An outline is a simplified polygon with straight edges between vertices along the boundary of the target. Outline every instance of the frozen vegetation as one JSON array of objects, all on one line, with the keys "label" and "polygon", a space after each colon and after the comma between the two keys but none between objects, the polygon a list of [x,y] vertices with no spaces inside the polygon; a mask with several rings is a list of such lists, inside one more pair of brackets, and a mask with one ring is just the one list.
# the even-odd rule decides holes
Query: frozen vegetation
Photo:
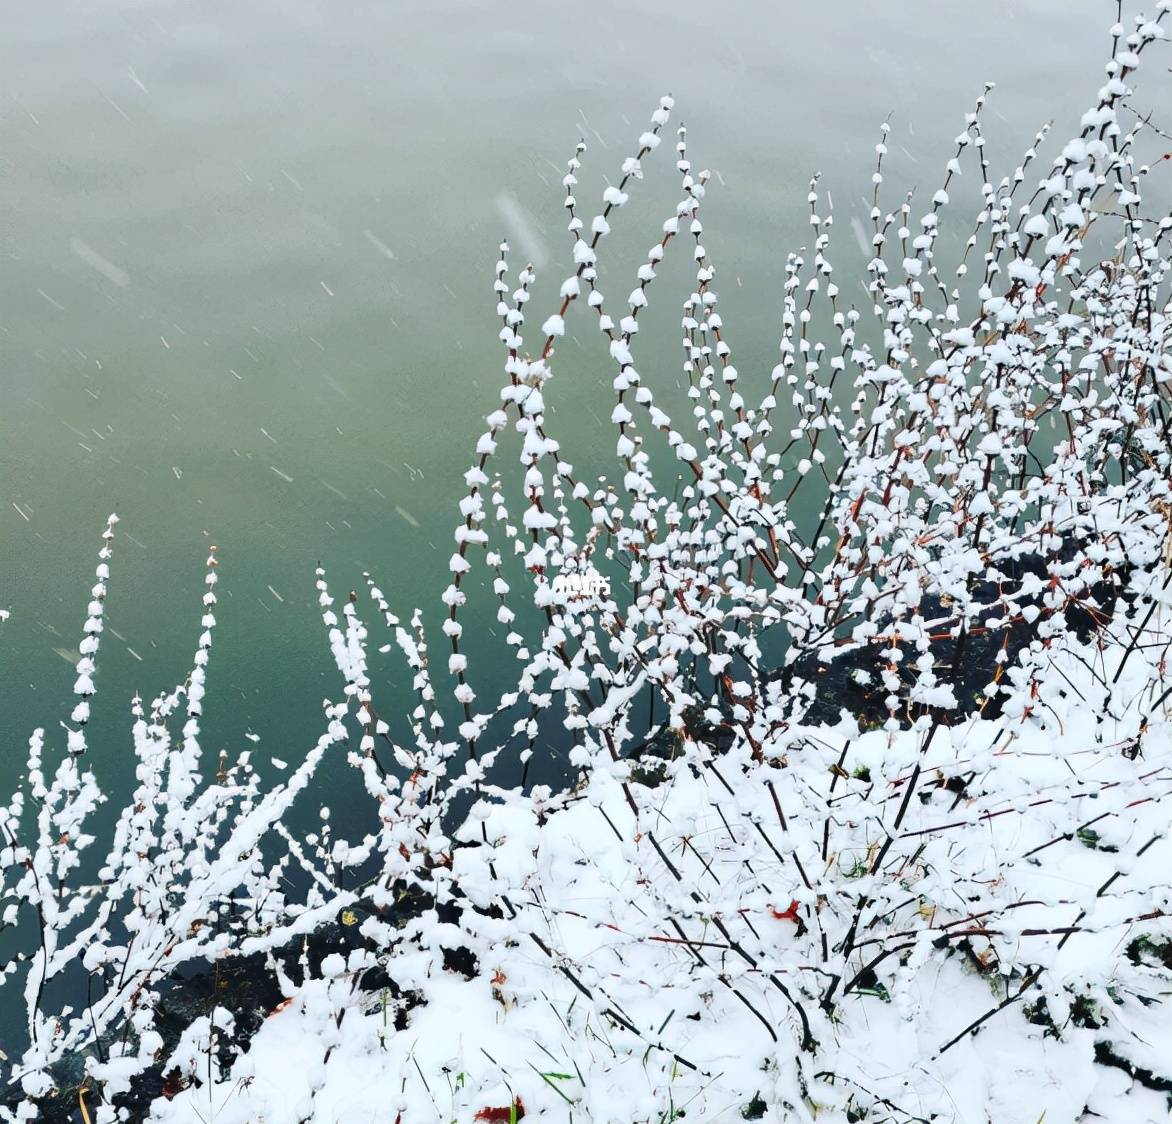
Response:
[{"label": "frozen vegetation", "polygon": [[[262,784],[245,751],[208,759],[199,724],[216,621],[217,557],[210,556],[192,673],[171,693],[133,704],[134,793],[99,793],[86,737],[108,587],[116,578],[113,516],[104,533],[65,735],[33,734],[23,784],[0,810],[3,922],[22,951],[3,968],[5,1003],[26,1013],[26,1041],[4,1061],[3,1120],[306,1121],[767,1121],[974,1124],[1139,1124],[1168,1120],[1172,1093],[1172,681],[1170,219],[1144,208],[1144,187],[1170,173],[1162,137],[1129,102],[1140,60],[1166,68],[1167,0],[1154,18],[1114,28],[1106,80],[1069,138],[1046,132],[1005,177],[988,166],[979,97],[935,192],[888,201],[877,144],[871,260],[862,284],[833,271],[833,210],[812,181],[808,247],[785,260],[780,355],[770,378],[738,373],[702,233],[705,181],[664,98],[592,217],[579,201],[580,145],[563,179],[573,269],[542,316],[529,304],[552,295],[502,247],[495,280],[504,376],[466,475],[440,637],[397,615],[371,577],[359,594],[337,596],[318,570],[320,609],[339,679],[316,743],[305,745],[283,782]],[[616,487],[586,480],[566,461],[545,412],[569,317],[598,327],[600,361],[612,364]],[[696,270],[681,322],[686,401],[666,402],[639,375],[640,318],[666,254],[679,254]],[[611,226],[646,172],[669,175],[673,148],[680,193],[626,296],[604,301],[599,258]],[[361,773],[369,803],[348,813],[359,834],[295,836],[286,823],[293,801],[315,807],[321,774],[347,766]],[[463,650],[470,598],[495,598],[513,685],[490,696]],[[552,729],[561,732],[580,778],[565,791],[514,783]],[[382,697],[367,670],[368,645],[386,643],[413,669],[414,698]],[[176,1022],[176,979],[213,977],[208,1003]],[[96,838],[96,808],[108,797],[123,809]],[[982,197],[975,215],[949,202],[962,185]],[[570,568],[598,578],[568,587],[546,579]]]}]

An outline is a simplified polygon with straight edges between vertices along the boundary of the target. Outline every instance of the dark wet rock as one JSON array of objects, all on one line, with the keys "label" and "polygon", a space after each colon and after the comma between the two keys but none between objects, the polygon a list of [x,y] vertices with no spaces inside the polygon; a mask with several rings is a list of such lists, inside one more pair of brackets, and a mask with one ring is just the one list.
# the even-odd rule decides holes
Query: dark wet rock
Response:
[{"label": "dark wet rock", "polygon": [[[38,1121],[61,1122],[72,1122],[80,1119],[79,1108],[79,1091],[85,1079],[85,1055],[75,1054],[64,1058],[52,1068],[55,1087],[48,1095],[37,1102],[39,1110]],[[19,1089],[6,1090],[0,1104],[14,1110],[22,1098]],[[94,1101],[93,1094],[87,1094],[87,1104],[92,1105]]]},{"label": "dark wet rock", "polygon": [[663,783],[667,775],[666,765],[684,752],[681,743],[675,731],[665,727],[658,730],[629,752],[626,757],[632,764],[630,775],[632,781],[651,788]]},{"label": "dark wet rock", "polygon": [[[655,787],[666,779],[666,765],[684,753],[683,744],[676,730],[665,726],[653,731],[641,742],[623,756],[632,763],[631,780],[649,787]],[[685,726],[693,739],[707,746],[717,755],[727,752],[736,740],[736,733],[731,723],[731,715],[725,715],[728,720],[715,724],[709,721],[700,707],[685,707],[683,714]]]},{"label": "dark wet rock", "polygon": [[[366,916],[377,916],[401,925],[433,906],[423,894],[404,891],[398,899],[392,916],[364,900],[342,910],[337,919],[275,950],[271,955],[231,956],[186,964],[155,985],[155,1029],[163,1039],[162,1057],[168,1056],[184,1032],[198,1018],[212,1016],[216,1010],[232,1013],[232,1029],[217,1040],[216,1059],[222,1070],[230,1067],[237,1055],[248,1050],[252,1037],[284,999],[274,963],[297,984],[303,978],[303,957],[311,974],[320,974],[323,959],[332,954],[348,955],[353,950],[373,947],[359,931]],[[66,1056],[49,1069],[56,1088],[38,1103],[38,1120],[47,1124],[70,1124],[79,1119],[78,1091],[85,1078],[85,1059],[92,1054],[105,1058],[117,1032],[80,1052]],[[184,1086],[177,1071],[165,1072],[160,1062],[136,1077],[131,1090],[112,1099],[115,1108],[124,1109],[131,1124],[145,1119],[151,1103],[160,1096],[174,1096]],[[395,1002],[397,1030],[405,1027],[406,1012],[419,1001],[416,996],[403,994],[382,966],[363,971],[358,981],[360,989],[373,993],[386,992]],[[445,964],[451,955],[455,971],[475,970],[475,960],[467,950],[445,950]],[[0,1096],[0,1104],[14,1110],[23,1097],[15,1086]],[[437,907],[442,920],[454,921],[459,909],[450,905]],[[86,1103],[91,1107],[102,1099],[99,1089],[87,1088]]]},{"label": "dark wet rock", "polygon": [[479,973],[479,962],[475,955],[466,947],[442,948],[443,964],[445,970],[461,975],[467,980],[473,980]]},{"label": "dark wet rock", "polygon": [[1119,1069],[1141,1085],[1151,1090],[1164,1093],[1168,1099],[1167,1106],[1172,1112],[1172,1078],[1134,1064],[1116,1052],[1111,1042],[1099,1040],[1094,1045],[1094,1058],[1098,1064],[1113,1068]]},{"label": "dark wet rock", "polygon": [[[1043,593],[1049,591],[1050,570],[1042,557],[1029,556],[999,565],[1000,579],[975,581],[970,592],[977,609],[966,628],[950,600],[934,594],[923,595],[918,612],[931,628],[930,652],[938,682],[952,687],[958,706],[947,711],[910,703],[910,691],[916,679],[910,648],[904,661],[896,665],[901,703],[894,716],[903,725],[929,713],[947,724],[979,713],[992,720],[1003,713],[1004,695],[989,689],[1000,661],[1010,667],[1037,637],[1042,623],[1060,613],[1067,629],[1081,642],[1089,642],[1109,619],[1120,596],[1120,574],[1108,573],[1079,597],[1056,610],[1044,605]],[[857,647],[843,646],[839,656],[823,650],[804,652],[770,676],[788,690],[805,682],[811,702],[802,720],[810,724],[836,724],[845,710],[864,729],[883,725],[889,718],[887,699],[891,693],[884,682],[890,640],[883,640]],[[1020,612],[1007,617],[1004,598],[1013,598]],[[1027,620],[1020,609],[1037,609],[1034,620]],[[1041,587],[1037,593],[1021,594],[1022,588]]]},{"label": "dark wet rock", "polygon": [[[399,926],[433,908],[441,922],[452,924],[459,920],[460,910],[454,903],[438,904],[415,887],[399,887],[393,911],[383,910],[363,899],[342,910],[336,919],[268,954],[221,958],[213,963],[201,962],[183,966],[157,988],[155,1028],[164,1040],[163,1056],[167,1056],[182,1034],[197,1018],[211,1016],[215,1010],[228,1010],[233,1016],[232,1031],[218,1040],[216,1059],[222,1071],[229,1068],[239,1053],[246,1052],[255,1033],[284,1000],[275,965],[296,984],[302,981],[307,966],[309,976],[320,976],[324,959],[336,953],[345,956],[358,949],[379,950],[359,931],[366,917],[375,917]],[[177,1071],[164,1072],[160,1063],[135,1078],[133,1090],[112,1099],[116,1108],[127,1109],[129,1122],[144,1121],[151,1103],[160,1096],[175,1096],[183,1087],[183,1079]],[[381,965],[364,970],[356,981],[360,991],[383,995],[393,1001],[395,1030],[406,1030],[409,1011],[421,1001],[417,993],[403,992]],[[480,968],[474,955],[466,948],[444,948],[444,968],[473,979]],[[70,1104],[76,1105],[76,1080],[71,1101],[69,1095],[51,1098],[64,1115],[50,1115],[46,1106],[40,1118],[46,1122],[74,1120],[68,1113]],[[62,1063],[80,1080],[83,1075],[84,1057],[76,1055]]]}]

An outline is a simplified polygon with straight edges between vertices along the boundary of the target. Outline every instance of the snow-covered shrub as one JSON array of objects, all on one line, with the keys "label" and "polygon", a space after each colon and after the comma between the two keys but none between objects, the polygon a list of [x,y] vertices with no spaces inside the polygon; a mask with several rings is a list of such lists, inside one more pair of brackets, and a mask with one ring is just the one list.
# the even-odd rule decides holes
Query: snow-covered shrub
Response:
[{"label": "snow-covered shrub", "polygon": [[[414,673],[415,700],[380,699],[381,713],[406,714],[411,737],[399,740],[376,706],[358,594],[337,611],[321,571],[317,587],[344,698],[326,705],[326,731],[289,782],[264,794],[244,757],[203,780],[197,734],[212,607],[190,682],[135,717],[140,786],[96,878],[83,870],[84,824],[99,796],[84,762],[84,696],[53,782],[44,781],[43,738],[34,737],[28,779],[37,828],[18,793],[4,814],[6,901],[33,903],[40,937],[22,964],[31,1046],[11,1075],[33,1099],[53,1086],[53,1061],[86,1047],[91,1079],[111,1096],[153,1064],[182,1078],[153,1107],[157,1120],[507,1119],[1058,1122],[1166,1119],[1172,1080],[1172,967],[1168,630],[1172,504],[1170,218],[1145,212],[1140,188],[1169,164],[1139,161],[1146,124],[1124,106],[1142,54],[1163,35],[1169,3],[1152,19],[1116,27],[1106,83],[1073,135],[1045,165],[1046,130],[1009,176],[991,177],[977,99],[936,193],[882,209],[884,142],[879,142],[865,307],[835,278],[830,202],[810,183],[811,245],[786,259],[780,359],[766,385],[737,372],[702,231],[707,174],[692,167],[684,129],[675,132],[680,195],[614,316],[603,295],[603,240],[666,134],[673,103],[665,97],[590,221],[579,216],[580,144],[563,179],[574,265],[532,348],[522,338],[537,280],[528,266],[512,282],[506,245],[495,272],[505,379],[469,468],[445,595],[446,674],[438,673],[419,614],[404,626],[371,578],[364,596]],[[269,955],[286,997],[241,1057],[210,1063],[232,1019],[195,1021],[160,1063],[151,992],[178,964],[258,953]],[[619,486],[588,480],[568,462],[545,413],[568,316],[584,302],[612,363]],[[683,246],[696,270],[681,322],[687,400],[679,423],[638,370],[640,317],[666,254]],[[345,742],[371,797],[370,830],[360,841],[296,841],[281,818],[331,748]],[[481,696],[463,644],[469,594],[482,582],[492,592],[517,672],[509,691]],[[291,975],[273,952],[351,908],[366,945]],[[565,734],[579,782],[562,792],[516,784],[517,770],[552,729]],[[79,952],[101,998],[50,1015],[42,983],[65,973]],[[88,698],[108,573],[104,552],[77,686]],[[951,196],[963,175],[978,178],[980,213],[954,217]],[[944,263],[948,224],[969,232],[958,262]],[[521,487],[496,455],[517,435]],[[282,892],[290,868],[310,887],[301,900]],[[188,721],[174,738],[167,723],[185,698]],[[571,587],[552,579],[568,570],[598,577]]]},{"label": "snow-covered shrub", "polygon": [[[290,903],[283,895],[291,861],[325,883],[320,871],[293,840],[279,861],[266,862],[260,845],[267,832],[288,836],[281,821],[289,805],[311,778],[326,749],[346,735],[341,719],[346,707],[327,708],[328,728],[286,784],[262,794],[246,751],[230,764],[222,754],[213,778],[205,778],[198,728],[215,619],[216,553],[209,554],[198,645],[187,681],[146,708],[135,697],[132,709],[137,788],[114,824],[105,860],[95,865],[87,860],[96,839],[89,829],[94,811],[105,799],[87,762],[85,731],[95,687],[92,676],[101,639],[116,515],[106,525],[80,651],[75,692],[80,698],[66,729],[65,746],[54,769],[49,764],[44,730],[35,731],[29,743],[27,781],[0,814],[5,926],[21,926],[30,936],[27,947],[6,963],[3,980],[21,974],[29,1045],[8,1078],[35,1098],[54,1086],[48,1067],[84,1047],[95,1051],[90,1072],[112,1095],[156,1061],[163,1042],[154,1027],[155,988],[183,964],[266,949],[315,927],[337,907],[338,896],[329,882]],[[55,1007],[50,996],[64,992],[85,999]]]},{"label": "snow-covered shrub", "polygon": [[[977,102],[936,194],[885,213],[878,204],[885,144],[879,144],[868,309],[843,299],[830,261],[833,214],[811,183],[812,248],[787,260],[781,360],[763,399],[750,398],[719,314],[700,216],[706,176],[692,168],[681,128],[676,153],[683,191],[617,320],[605,311],[598,247],[659,135],[647,133],[589,226],[577,217],[578,151],[565,178],[575,265],[530,357],[520,339],[533,278],[525,269],[510,297],[504,252],[497,272],[508,382],[472,465],[448,599],[454,652],[473,544],[484,543],[508,626],[509,554],[538,575],[585,556],[615,573],[621,596],[563,602],[539,583],[534,600],[547,617],[540,641],[513,633],[521,667],[518,736],[547,708],[559,708],[587,778],[573,795],[487,798],[460,830],[452,880],[480,910],[463,921],[505,1008],[555,1006],[558,1020],[533,1033],[591,1119],[719,1118],[737,1103],[780,1119],[1074,1120],[1107,1101],[1129,1065],[1166,1094],[1169,973],[1153,950],[1169,948],[1168,736],[1165,674],[1170,496],[1168,218],[1144,214],[1139,189],[1151,170],[1134,156],[1143,122],[1125,126],[1122,103],[1144,47],[1163,36],[1164,14],[1116,37],[1106,85],[1031,192],[1024,188],[1046,137],[1000,182],[990,179]],[[582,484],[547,428],[544,407],[569,306],[587,300],[612,356],[621,492]],[[665,250],[687,239],[698,272],[682,319],[691,419],[676,425],[637,370],[638,321]],[[802,724],[810,658],[876,666],[886,721],[865,732],[850,713],[833,729]],[[936,251],[966,158],[985,197],[952,282]],[[513,520],[488,461],[510,423],[522,435],[523,511]],[[659,434],[684,468],[679,494],[661,484],[644,438]],[[652,746],[664,760],[653,779],[630,758]],[[483,719],[467,707],[463,731],[473,752]],[[557,1101],[529,1075],[526,1102]],[[957,705],[975,673],[984,678],[977,699]],[[783,408],[796,420],[777,433],[772,415]],[[769,663],[782,634],[787,671]]]}]

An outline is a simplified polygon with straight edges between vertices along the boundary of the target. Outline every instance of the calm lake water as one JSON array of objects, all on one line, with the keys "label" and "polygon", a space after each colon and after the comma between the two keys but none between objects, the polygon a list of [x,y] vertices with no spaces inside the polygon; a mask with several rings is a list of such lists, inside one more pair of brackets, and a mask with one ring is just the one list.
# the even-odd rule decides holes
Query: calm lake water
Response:
[{"label": "calm lake water", "polygon": [[[220,546],[222,593],[203,742],[210,753],[260,733],[259,755],[294,760],[317,737],[320,698],[340,691],[313,596],[313,564],[322,559],[341,594],[372,569],[405,616],[418,603],[436,618],[462,476],[483,415],[493,407],[501,361],[490,285],[500,236],[539,266],[546,305],[567,268],[560,174],[580,134],[590,143],[579,195],[586,216],[664,91],[674,93],[696,164],[714,170],[704,226],[742,379],[762,381],[774,364],[784,252],[806,238],[806,180],[820,170],[836,201],[839,272],[866,261],[849,220],[867,218],[877,126],[891,113],[888,203],[912,185],[930,193],[983,79],[998,82],[987,119],[991,151],[1007,172],[1045,119],[1070,128],[1099,85],[1113,3],[926,0],[901,4],[663,3],[470,3],[61,0],[5,8],[0,23],[0,607],[13,610],[0,635],[0,777],[6,790],[22,769],[29,730],[63,718],[102,522],[111,509],[120,514],[92,740],[112,785],[128,776],[126,715],[133,690],[151,696],[183,674],[197,638],[201,569],[210,542]],[[581,316],[561,349],[552,423],[579,463],[609,451],[609,361]],[[620,299],[677,195],[670,142],[647,162],[648,177],[614,225],[611,300]],[[641,369],[665,392],[676,383],[678,301],[687,292],[683,256],[640,340],[661,333]],[[383,710],[404,678],[389,671]]]}]

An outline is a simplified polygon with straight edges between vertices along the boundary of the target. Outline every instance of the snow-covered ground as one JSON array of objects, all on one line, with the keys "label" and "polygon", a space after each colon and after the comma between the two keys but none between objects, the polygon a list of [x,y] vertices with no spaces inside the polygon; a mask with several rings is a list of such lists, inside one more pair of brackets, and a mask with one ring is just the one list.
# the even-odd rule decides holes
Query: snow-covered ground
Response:
[{"label": "snow-covered ground", "polygon": [[[1039,718],[965,721],[927,737],[926,731],[791,728],[758,762],[737,750],[715,757],[694,744],[659,786],[625,786],[626,765],[602,769],[539,824],[534,812],[487,802],[469,822],[466,837],[487,842],[457,850],[451,876],[480,907],[508,903],[495,919],[467,910],[459,927],[427,923],[388,958],[390,976],[423,999],[397,1033],[384,996],[353,990],[370,956],[335,957],[326,977],[296,991],[224,1078],[157,1105],[153,1120],[221,1122],[507,1120],[509,1104],[529,1119],[613,1122],[758,1118],[771,1121],[932,1120],[956,1124],[1161,1123],[1169,1118],[1169,1096],[1096,1059],[1096,1047],[1167,1082],[1172,1075],[1172,973],[1168,972],[1172,900],[1172,725],[1149,709],[1147,660],[1131,654],[1116,685],[1120,719],[1103,725],[1104,691],[1082,661],[1094,661],[1111,681],[1124,651],[1086,648],[1058,661],[1057,687]],[[921,786],[886,855],[875,861],[917,762]],[[474,949],[481,970],[471,981],[441,966],[442,946]],[[831,1012],[820,1006],[832,981],[869,964],[875,974],[838,985]]]}]

